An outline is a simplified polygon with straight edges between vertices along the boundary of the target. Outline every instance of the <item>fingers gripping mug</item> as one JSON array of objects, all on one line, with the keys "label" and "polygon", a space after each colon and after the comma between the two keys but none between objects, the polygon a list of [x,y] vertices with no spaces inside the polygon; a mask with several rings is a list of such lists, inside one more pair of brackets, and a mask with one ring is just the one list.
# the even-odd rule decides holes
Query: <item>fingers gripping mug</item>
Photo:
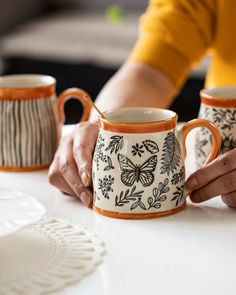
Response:
[{"label": "fingers gripping mug", "polygon": [[[220,154],[222,154],[236,147],[236,86],[223,86],[219,87],[213,87],[208,89],[204,89],[200,92],[201,100],[201,104],[199,114],[199,118],[204,118],[214,123],[218,128],[220,132],[222,141]],[[212,137],[208,130],[204,128],[200,128],[196,133],[195,142],[195,154],[197,167],[201,166],[204,161],[211,148]]]},{"label": "fingers gripping mug", "polygon": [[55,89],[56,81],[53,77],[42,75],[9,75],[0,77],[0,170],[11,171],[22,171],[37,170],[47,168],[50,164],[54,156],[60,137],[61,127],[64,122],[64,103],[71,97],[78,99],[85,107],[81,121],[88,119],[90,108],[88,101],[84,98],[87,94],[80,89],[74,88],[64,91],[56,100]]},{"label": "fingers gripping mug", "polygon": [[212,147],[207,162],[213,160],[217,155],[219,151],[221,141],[219,132],[215,125],[204,119],[195,119],[185,124],[178,130],[176,129],[177,119],[177,115],[173,111],[153,108],[125,108],[104,112],[106,119],[99,117],[99,124],[100,128],[93,159],[93,183],[94,193],[93,208],[100,213],[111,217],[126,218],[146,218],[159,216],[174,213],[179,211],[185,207],[185,201],[186,193],[184,188],[185,172],[185,167],[184,162],[186,153],[185,148],[185,142],[188,132],[192,129],[200,126],[208,128],[212,135]]}]

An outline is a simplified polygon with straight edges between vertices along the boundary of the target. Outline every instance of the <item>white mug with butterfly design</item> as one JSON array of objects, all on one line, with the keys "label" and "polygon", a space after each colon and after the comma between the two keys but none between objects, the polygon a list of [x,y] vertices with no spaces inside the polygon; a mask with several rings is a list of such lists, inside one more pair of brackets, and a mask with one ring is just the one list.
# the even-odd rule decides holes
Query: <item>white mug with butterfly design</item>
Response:
[{"label": "white mug with butterfly design", "polygon": [[185,124],[178,130],[176,129],[177,119],[177,115],[174,111],[152,108],[123,108],[104,112],[106,119],[99,117],[99,123],[100,129],[95,149],[93,160],[93,184],[94,194],[93,207],[97,212],[111,217],[124,218],[147,218],[160,216],[177,212],[185,207],[186,200],[186,192],[184,188],[185,174],[185,167],[184,162],[186,153],[185,148],[185,140],[187,135],[190,130],[196,127],[205,127],[209,129],[212,134],[213,140],[212,148],[207,161],[208,163],[217,156],[219,151],[221,142],[219,131],[213,123],[203,119],[195,119]]}]

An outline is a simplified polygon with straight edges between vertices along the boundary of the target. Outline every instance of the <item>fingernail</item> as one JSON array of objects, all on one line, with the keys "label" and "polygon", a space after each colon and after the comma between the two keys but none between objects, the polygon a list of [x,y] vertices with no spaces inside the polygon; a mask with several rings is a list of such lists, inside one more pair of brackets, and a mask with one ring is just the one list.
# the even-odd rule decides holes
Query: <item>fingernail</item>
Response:
[{"label": "fingernail", "polygon": [[196,178],[189,178],[186,182],[186,187],[191,190],[192,190],[198,186],[198,183]]},{"label": "fingernail", "polygon": [[90,182],[90,179],[87,173],[86,172],[82,172],[81,177],[81,179],[85,187],[89,186]]},{"label": "fingernail", "polygon": [[92,199],[91,192],[87,190],[85,190],[80,194],[80,198],[81,200],[86,206],[91,207],[92,203]]}]

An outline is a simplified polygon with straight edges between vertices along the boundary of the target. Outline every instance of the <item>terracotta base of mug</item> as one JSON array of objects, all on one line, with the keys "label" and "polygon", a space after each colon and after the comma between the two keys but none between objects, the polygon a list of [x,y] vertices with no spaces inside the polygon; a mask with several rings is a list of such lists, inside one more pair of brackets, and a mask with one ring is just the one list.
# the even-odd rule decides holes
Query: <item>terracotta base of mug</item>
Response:
[{"label": "terracotta base of mug", "polygon": [[184,204],[179,207],[172,209],[159,212],[145,213],[120,213],[111,211],[103,210],[93,205],[93,207],[92,208],[99,213],[106,216],[114,218],[127,219],[145,219],[159,217],[163,216],[168,215],[174,214],[182,210],[186,207],[186,201]]},{"label": "terracotta base of mug", "polygon": [[31,166],[0,166],[0,171],[13,172],[26,172],[33,171],[44,170],[49,168],[50,164],[46,164],[48,165]]}]

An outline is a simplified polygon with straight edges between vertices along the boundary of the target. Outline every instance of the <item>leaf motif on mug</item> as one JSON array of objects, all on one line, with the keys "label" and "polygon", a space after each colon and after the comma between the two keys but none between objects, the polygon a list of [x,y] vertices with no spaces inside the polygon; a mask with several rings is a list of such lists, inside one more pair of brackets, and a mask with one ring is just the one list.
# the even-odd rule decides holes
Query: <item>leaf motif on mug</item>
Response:
[{"label": "leaf motif on mug", "polygon": [[133,210],[138,207],[143,208],[141,209],[146,210],[146,208],[144,204],[141,200],[141,196],[135,203],[134,202],[130,209],[131,210]]},{"label": "leaf motif on mug", "polygon": [[171,181],[171,183],[175,185],[179,183],[184,181],[185,177],[185,168],[186,167],[182,166],[179,172],[180,173],[177,173],[173,174]]},{"label": "leaf motif on mug", "polygon": [[166,192],[167,194],[170,190],[170,187],[168,186],[169,182],[169,179],[167,178],[163,181],[165,182],[159,182],[158,187],[154,188],[153,189],[152,193],[153,197],[148,197],[148,203],[149,205],[148,210],[150,210],[152,208],[158,209],[161,208],[161,203],[165,201],[167,198]]},{"label": "leaf motif on mug", "polygon": [[134,201],[130,209],[132,210],[138,207],[138,206],[142,208],[143,210],[147,210],[146,209],[145,205],[141,201],[142,195],[144,191],[134,191],[136,190],[136,186],[133,186],[132,190],[128,189],[124,192],[125,191],[121,191],[120,196],[116,195],[115,200],[115,206],[123,206],[133,201]]},{"label": "leaf motif on mug", "polygon": [[217,124],[222,130],[224,130],[226,129],[230,131],[235,125],[236,123],[236,110],[225,109],[215,108],[214,108],[212,109],[213,113],[213,117],[212,115],[213,122]]},{"label": "leaf motif on mug", "polygon": [[171,171],[173,173],[174,169],[175,171],[179,165],[181,158],[181,152],[180,145],[174,133],[175,132],[168,132],[167,137],[166,135],[162,151],[164,152],[161,158],[161,165],[162,163],[161,170],[161,174],[167,173],[168,177]]},{"label": "leaf motif on mug", "polygon": [[176,208],[179,203],[183,198],[184,191],[184,187],[183,185],[180,187],[176,186],[178,187],[176,187],[177,189],[178,190],[173,193],[174,195],[174,197],[170,200],[172,201],[176,201],[176,202],[175,206],[176,204]]},{"label": "leaf motif on mug", "polygon": [[150,186],[152,184],[154,180],[154,176],[153,172],[155,171],[157,163],[157,156],[155,155],[152,156],[148,159],[141,165],[137,165],[132,162],[129,158],[124,155],[120,154],[118,154],[118,159],[122,172],[121,177],[121,181],[127,186],[132,186],[136,180],[138,182],[140,181],[144,187]]},{"label": "leaf motif on mug", "polygon": [[113,166],[111,158],[108,156],[107,157],[107,164],[108,164],[104,169],[104,171],[107,171],[111,169],[114,169],[114,166]]},{"label": "leaf motif on mug", "polygon": [[159,150],[157,143],[151,140],[146,140],[142,142],[147,151],[151,153],[152,154],[154,154],[160,151]]},{"label": "leaf motif on mug", "polygon": [[111,137],[111,140],[108,146],[105,150],[107,151],[110,150],[110,154],[112,154],[114,151],[116,155],[117,153],[117,152],[123,148],[124,143],[123,136],[115,135]]}]

